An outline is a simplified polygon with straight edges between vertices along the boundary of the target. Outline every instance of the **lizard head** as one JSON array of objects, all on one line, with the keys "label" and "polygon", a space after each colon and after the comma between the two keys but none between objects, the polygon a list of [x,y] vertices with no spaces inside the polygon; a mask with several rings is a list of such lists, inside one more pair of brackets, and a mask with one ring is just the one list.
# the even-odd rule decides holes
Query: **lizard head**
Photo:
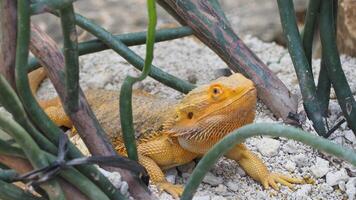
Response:
[{"label": "lizard head", "polygon": [[218,140],[225,135],[235,129],[252,122],[255,114],[256,96],[256,90],[252,81],[238,73],[236,73],[228,77],[222,77],[206,85],[199,86],[186,95],[181,102],[176,108],[175,118],[167,124],[167,127],[171,133],[176,136],[185,138],[190,140],[194,139],[202,141],[205,140]]}]

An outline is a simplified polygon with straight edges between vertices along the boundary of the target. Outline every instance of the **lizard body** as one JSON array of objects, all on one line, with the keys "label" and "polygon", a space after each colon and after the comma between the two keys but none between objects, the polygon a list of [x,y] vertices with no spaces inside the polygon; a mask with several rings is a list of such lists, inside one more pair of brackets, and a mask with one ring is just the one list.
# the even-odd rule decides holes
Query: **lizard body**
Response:
[{"label": "lizard body", "polygon": [[[229,77],[222,77],[208,84],[199,86],[188,94],[179,102],[169,99],[165,99],[140,91],[135,90],[133,94],[133,113],[139,157],[139,162],[147,169],[152,181],[159,188],[168,192],[176,198],[183,192],[183,187],[179,185],[174,185],[166,181],[162,170],[187,163],[204,154],[217,142],[223,137],[235,129],[253,122],[255,115],[255,110],[257,95],[252,81],[239,74],[234,74]],[[89,90],[85,92],[88,101],[96,116],[119,154],[126,155],[125,149],[121,135],[121,131],[119,115],[119,91]],[[247,173],[254,179],[258,181],[266,188],[272,187],[278,189],[277,182],[292,188],[293,183],[302,183],[303,180],[269,172],[261,160],[253,153],[246,148],[244,144],[238,144],[229,151],[225,156],[238,162]],[[65,126],[72,128],[70,120],[64,112],[59,99],[55,98],[51,100],[40,102],[41,105],[52,120],[59,126]],[[43,76],[33,75],[31,79],[31,88],[38,88],[32,85],[38,84]],[[39,69],[34,74],[45,73]]]}]

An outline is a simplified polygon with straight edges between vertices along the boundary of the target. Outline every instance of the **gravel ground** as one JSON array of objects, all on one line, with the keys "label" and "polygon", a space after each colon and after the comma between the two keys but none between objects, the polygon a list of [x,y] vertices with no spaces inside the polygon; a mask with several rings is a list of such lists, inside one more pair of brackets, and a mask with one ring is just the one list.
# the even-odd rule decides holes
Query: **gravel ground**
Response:
[{"label": "gravel ground", "polygon": [[[195,199],[206,200],[211,199],[215,200],[224,199],[355,199],[356,185],[356,168],[347,163],[317,151],[301,143],[287,140],[283,138],[256,137],[246,140],[247,146],[261,157],[271,170],[299,177],[309,176],[315,178],[316,184],[297,185],[294,192],[286,187],[281,187],[281,191],[265,190],[258,183],[254,181],[241,170],[237,163],[223,158],[213,167],[196,194]],[[192,81],[198,84],[206,83],[216,78],[216,70],[226,67],[225,63],[218,58],[213,52],[195,39],[189,37],[172,41],[156,44],[154,64],[164,70],[184,79]],[[127,74],[135,75],[139,73],[123,59],[114,52],[109,50],[81,57],[80,61],[81,67],[81,87],[90,88],[119,89],[122,81]],[[243,41],[254,51],[287,86],[293,93],[297,94],[299,101],[301,96],[291,60],[286,49],[273,43],[265,43],[254,37],[246,36]],[[135,88],[140,88],[152,93],[166,97],[180,99],[183,95],[149,78],[140,83]],[[344,124],[330,136],[333,142],[355,149],[356,145],[356,140],[351,130]],[[196,163],[192,162],[184,166],[171,169],[166,172],[167,179],[178,184],[185,183]],[[356,58],[342,56],[341,60],[352,90],[355,95],[356,89],[356,84],[354,67],[356,63]],[[258,102],[256,122],[264,122],[281,123],[262,103]],[[331,96],[329,124],[334,124],[341,116],[341,110],[336,102],[334,92]],[[37,94],[42,98],[47,98],[55,94],[47,79]],[[303,124],[303,129],[315,134],[311,123],[307,118]],[[159,194],[154,186],[150,188],[162,199],[173,199],[166,193]],[[131,47],[136,52],[143,56],[145,51],[144,46]],[[124,185],[123,192],[127,191],[127,185],[114,176],[112,176],[118,186]],[[317,73],[320,60],[312,60]],[[304,112],[300,100],[299,111]]]}]

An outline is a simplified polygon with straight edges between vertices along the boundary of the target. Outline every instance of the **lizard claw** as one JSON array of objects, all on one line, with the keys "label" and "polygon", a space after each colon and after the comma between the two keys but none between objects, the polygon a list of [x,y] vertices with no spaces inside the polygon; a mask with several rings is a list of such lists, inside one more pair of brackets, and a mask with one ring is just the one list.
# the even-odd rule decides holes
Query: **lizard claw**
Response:
[{"label": "lizard claw", "polygon": [[184,189],[182,185],[175,185],[171,183],[167,182],[158,182],[160,183],[155,183],[155,184],[160,191],[164,191],[168,193],[174,197],[176,199],[178,199],[182,194]]},{"label": "lizard claw", "polygon": [[276,173],[270,173],[262,179],[261,182],[265,189],[269,189],[270,186],[274,189],[278,191],[279,190],[279,186],[276,184],[279,183],[288,187],[293,190],[294,184],[301,184],[306,182],[303,179],[295,178]]}]

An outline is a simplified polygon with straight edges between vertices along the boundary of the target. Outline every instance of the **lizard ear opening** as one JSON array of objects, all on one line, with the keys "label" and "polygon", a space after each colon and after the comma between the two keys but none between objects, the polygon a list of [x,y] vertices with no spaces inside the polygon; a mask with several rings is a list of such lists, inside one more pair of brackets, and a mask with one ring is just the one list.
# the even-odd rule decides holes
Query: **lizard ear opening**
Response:
[{"label": "lizard ear opening", "polygon": [[189,118],[187,119],[192,119],[194,114],[192,113],[194,112],[188,112],[187,117]]}]

